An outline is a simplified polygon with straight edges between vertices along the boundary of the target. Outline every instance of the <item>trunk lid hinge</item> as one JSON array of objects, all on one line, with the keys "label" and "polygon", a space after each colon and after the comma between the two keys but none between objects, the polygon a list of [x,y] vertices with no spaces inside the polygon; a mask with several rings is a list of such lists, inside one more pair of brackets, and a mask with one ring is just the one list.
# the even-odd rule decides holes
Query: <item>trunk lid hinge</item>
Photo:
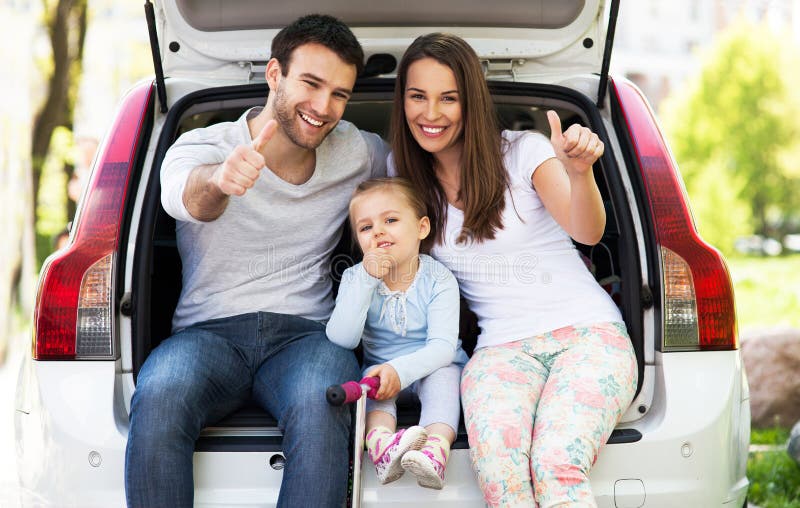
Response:
[{"label": "trunk lid hinge", "polygon": [[160,49],[157,35],[154,10],[153,4],[150,0],[146,0],[144,5],[149,36],[151,50],[154,66],[156,81],[156,90],[160,105],[160,112],[165,114],[168,110],[164,76],[160,53]]},{"label": "trunk lid hinge", "polygon": [[481,64],[483,68],[485,78],[502,77],[511,77],[512,81],[516,81],[517,75],[517,69],[526,63],[526,59],[517,58],[515,59],[494,60],[488,59],[481,60]]},{"label": "trunk lid hinge", "polygon": [[249,74],[248,79],[249,82],[258,81],[265,81],[265,75],[267,64],[267,62],[259,62],[243,61],[239,61],[238,64],[240,68],[247,70]]},{"label": "trunk lid hinge", "polygon": [[610,12],[602,63],[597,100],[597,108],[603,109],[604,99],[606,94],[608,83],[608,76],[615,32],[619,9],[620,0],[611,0]]}]

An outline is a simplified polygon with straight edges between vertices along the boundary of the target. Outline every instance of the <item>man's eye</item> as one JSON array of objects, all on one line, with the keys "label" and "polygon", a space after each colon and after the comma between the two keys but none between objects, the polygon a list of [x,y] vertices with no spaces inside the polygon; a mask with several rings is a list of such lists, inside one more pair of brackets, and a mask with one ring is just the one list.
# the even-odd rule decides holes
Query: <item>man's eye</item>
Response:
[{"label": "man's eye", "polygon": [[338,93],[338,92],[333,94],[336,98],[344,100],[349,100],[349,95],[342,93]]},{"label": "man's eye", "polygon": [[304,83],[310,87],[315,88],[319,87],[317,86],[319,85],[315,82],[310,80],[303,80]]}]

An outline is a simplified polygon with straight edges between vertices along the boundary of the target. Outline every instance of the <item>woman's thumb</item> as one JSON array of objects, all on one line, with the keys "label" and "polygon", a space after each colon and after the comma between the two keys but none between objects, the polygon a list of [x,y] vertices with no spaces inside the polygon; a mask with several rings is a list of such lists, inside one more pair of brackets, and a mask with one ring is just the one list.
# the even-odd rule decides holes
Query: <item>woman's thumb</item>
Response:
[{"label": "woman's thumb", "polygon": [[551,140],[558,139],[560,140],[562,136],[562,130],[560,118],[556,112],[552,110],[547,110],[547,117],[550,125],[551,133]]}]

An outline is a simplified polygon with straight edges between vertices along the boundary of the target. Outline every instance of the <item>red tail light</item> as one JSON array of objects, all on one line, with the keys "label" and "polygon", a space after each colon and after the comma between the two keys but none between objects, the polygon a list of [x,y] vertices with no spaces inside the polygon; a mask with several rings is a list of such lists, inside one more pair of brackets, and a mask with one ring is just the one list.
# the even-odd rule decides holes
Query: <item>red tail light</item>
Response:
[{"label": "red tail light", "polygon": [[617,97],[634,146],[646,188],[665,275],[664,288],[664,350],[705,350],[738,349],[738,342],[733,291],[727,267],[721,254],[699,237],[692,219],[684,186],[676,165],[658,128],[653,114],[639,90],[627,80],[613,80],[613,90]]},{"label": "red tail light", "polygon": [[114,316],[113,291],[114,270],[125,201],[131,171],[147,112],[152,108],[151,99],[152,85],[142,83],[123,98],[114,123],[98,152],[85,196],[74,222],[71,244],[65,250],[54,253],[45,263],[41,273],[34,312],[33,357],[40,360],[84,358],[114,358],[111,336]]}]

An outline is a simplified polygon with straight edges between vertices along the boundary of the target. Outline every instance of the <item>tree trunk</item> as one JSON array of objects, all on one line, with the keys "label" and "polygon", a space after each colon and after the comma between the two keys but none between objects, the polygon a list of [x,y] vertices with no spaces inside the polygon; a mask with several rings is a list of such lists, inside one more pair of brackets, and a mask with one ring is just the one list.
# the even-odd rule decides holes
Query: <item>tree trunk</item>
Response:
[{"label": "tree trunk", "polygon": [[[70,96],[77,99],[77,91],[82,73],[82,68],[84,45],[88,22],[87,7],[88,0],[83,0],[83,6],[77,16],[78,27],[77,34],[78,40],[76,44],[76,48],[77,54],[73,59],[71,71],[73,76],[73,86],[74,92]],[[67,220],[72,221],[76,212],[76,203],[68,195],[68,185],[65,189],[67,208]],[[66,177],[66,181],[70,182],[75,171],[75,164],[64,164],[64,170]],[[70,105],[68,122],[70,129],[72,129],[74,108],[74,99]]]},{"label": "tree trunk", "polygon": [[48,80],[47,99],[34,120],[31,149],[33,180],[33,207],[35,215],[42,171],[47,155],[52,135],[56,127],[63,126],[72,129],[74,105],[82,68],[83,49],[87,28],[87,0],[58,0],[53,6],[45,2],[47,28],[51,44],[53,60],[53,71]]},{"label": "tree trunk", "polygon": [[[15,125],[0,125],[4,143],[0,143],[0,202],[12,204],[0,216],[0,228],[3,232],[5,241],[0,243],[0,365],[9,341],[13,339],[15,315],[30,316],[33,298],[36,263],[42,253],[35,252],[35,221],[41,175],[54,129],[61,124],[71,129],[74,105],[80,76],[84,42],[87,29],[87,0],[44,0],[45,21],[52,48],[53,72],[48,78],[45,103],[36,115],[30,137]],[[31,156],[30,163],[24,155],[29,149]]]}]

